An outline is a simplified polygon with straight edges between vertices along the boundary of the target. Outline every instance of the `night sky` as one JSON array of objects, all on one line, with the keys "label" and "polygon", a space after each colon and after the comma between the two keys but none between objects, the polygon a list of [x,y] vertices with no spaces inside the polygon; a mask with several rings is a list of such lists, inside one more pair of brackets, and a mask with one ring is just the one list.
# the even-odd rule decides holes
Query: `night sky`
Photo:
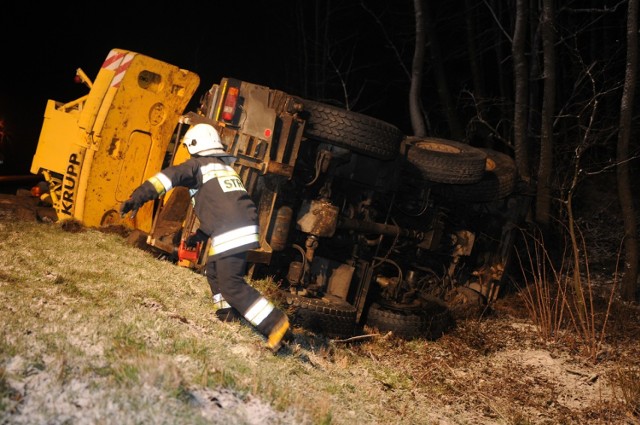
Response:
[{"label": "night sky", "polygon": [[[389,66],[402,75],[395,53],[389,46],[384,33],[406,33],[409,44],[400,47],[411,57],[413,24],[412,2],[408,0],[392,5],[385,1],[366,0],[366,12],[360,0],[346,0],[338,2],[283,0],[263,2],[237,0],[232,2],[192,1],[163,4],[159,2],[105,2],[95,5],[61,2],[46,2],[42,6],[26,2],[3,7],[0,18],[3,59],[0,68],[0,117],[5,123],[4,163],[0,168],[0,175],[28,175],[40,131],[47,99],[66,103],[88,93],[88,87],[74,82],[75,70],[80,67],[93,81],[109,51],[116,48],[137,52],[172,64],[196,73],[200,76],[200,86],[186,110],[194,110],[202,94],[223,77],[232,77],[271,87],[304,97],[303,90],[311,90],[305,80],[324,81],[322,75],[311,75],[301,64],[309,55],[327,47],[318,43],[314,46],[305,41],[309,35],[324,40],[325,34],[316,34],[315,25],[331,19],[332,54],[338,65],[357,80],[350,85],[368,96],[358,96],[360,103],[351,105],[350,109],[384,119],[400,127],[395,118],[376,111],[398,111],[397,104],[407,105],[408,88],[397,91],[398,101],[391,104],[391,91],[381,85],[390,82]],[[335,83],[335,94],[313,92],[308,98],[322,101],[320,93],[331,99],[342,96],[342,88]],[[317,5],[331,4],[331,15],[318,12]],[[372,10],[381,18],[386,20],[384,32],[379,21],[370,14]]]},{"label": "night sky", "polygon": [[[86,86],[74,83],[75,70],[80,67],[93,80],[111,48],[120,48],[133,51],[165,61],[199,74],[202,81],[192,103],[212,84],[223,76],[235,76],[262,84],[274,82],[270,64],[278,65],[277,58],[273,57],[275,39],[283,28],[282,14],[274,9],[270,12],[259,6],[262,2],[211,2],[168,3],[167,7],[158,2],[147,2],[143,5],[105,2],[96,7],[74,2],[45,2],[43,6],[25,2],[12,6],[4,6],[0,15],[3,57],[0,69],[0,118],[5,121],[6,138],[4,170],[0,170],[0,174],[27,174],[39,135],[47,99],[67,102],[89,93]],[[215,11],[207,10],[213,4],[217,5]]]}]

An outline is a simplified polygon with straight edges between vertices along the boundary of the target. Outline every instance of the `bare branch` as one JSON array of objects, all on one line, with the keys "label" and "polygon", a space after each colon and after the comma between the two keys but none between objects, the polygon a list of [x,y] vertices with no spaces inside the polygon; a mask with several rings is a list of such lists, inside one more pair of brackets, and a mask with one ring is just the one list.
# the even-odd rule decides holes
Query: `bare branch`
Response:
[{"label": "bare branch", "polygon": [[483,0],[483,2],[486,6],[494,20],[494,21],[498,26],[509,42],[511,43],[513,42],[512,38],[502,25],[499,18],[495,15],[495,13],[486,0]]},{"label": "bare branch", "polygon": [[398,50],[385,29],[385,25],[381,22],[377,15],[369,8],[366,6],[364,1],[361,1],[361,7],[367,12],[371,15],[378,25],[382,32],[388,44],[392,49],[394,53],[398,60],[400,66],[409,80],[412,78],[410,72],[406,67]]},{"label": "bare branch", "polygon": [[619,7],[627,3],[627,0],[621,0],[616,4],[612,7],[607,7],[605,4],[603,8],[570,8],[566,7],[559,10],[561,11],[565,11],[569,13],[575,14],[582,13],[612,13],[616,12]]}]

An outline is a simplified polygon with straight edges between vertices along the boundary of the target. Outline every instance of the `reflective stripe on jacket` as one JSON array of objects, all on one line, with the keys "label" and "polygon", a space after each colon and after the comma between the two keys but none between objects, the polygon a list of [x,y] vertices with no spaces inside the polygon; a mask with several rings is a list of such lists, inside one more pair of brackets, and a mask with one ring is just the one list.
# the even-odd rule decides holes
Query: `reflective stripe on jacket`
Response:
[{"label": "reflective stripe on jacket", "polygon": [[149,198],[156,198],[177,186],[183,186],[189,188],[193,194],[194,210],[200,222],[200,230],[212,238],[212,244],[208,255],[215,256],[223,254],[228,255],[257,248],[259,247],[259,229],[257,223],[257,210],[255,205],[246,190],[239,176],[231,166],[226,164],[219,157],[194,157],[181,164],[166,168],[147,180],[156,191]]}]

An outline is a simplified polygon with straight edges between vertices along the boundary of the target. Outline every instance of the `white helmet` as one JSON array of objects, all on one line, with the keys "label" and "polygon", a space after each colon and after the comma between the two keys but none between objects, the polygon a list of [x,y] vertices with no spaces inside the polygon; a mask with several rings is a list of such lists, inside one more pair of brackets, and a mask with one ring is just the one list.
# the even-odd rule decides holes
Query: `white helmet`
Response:
[{"label": "white helmet", "polygon": [[182,142],[187,148],[191,155],[210,156],[208,155],[224,156],[228,155],[225,151],[223,145],[221,144],[220,137],[218,133],[213,126],[203,123],[199,123],[188,129],[183,138]]}]

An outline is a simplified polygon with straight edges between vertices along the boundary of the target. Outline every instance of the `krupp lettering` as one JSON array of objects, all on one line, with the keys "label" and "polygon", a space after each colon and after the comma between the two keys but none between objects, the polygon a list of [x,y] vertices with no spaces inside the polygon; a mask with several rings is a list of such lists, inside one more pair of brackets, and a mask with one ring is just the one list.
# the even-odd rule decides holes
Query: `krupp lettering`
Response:
[{"label": "krupp lettering", "polygon": [[76,177],[78,177],[78,168],[81,163],[78,158],[78,154],[72,153],[69,157],[69,162],[66,171],[61,199],[61,206],[60,213],[61,213],[71,216],[74,203],[74,197],[76,185]]},{"label": "krupp lettering", "polygon": [[69,163],[73,165],[80,165],[80,161],[78,159],[78,155],[74,153],[72,153],[69,158]]}]

